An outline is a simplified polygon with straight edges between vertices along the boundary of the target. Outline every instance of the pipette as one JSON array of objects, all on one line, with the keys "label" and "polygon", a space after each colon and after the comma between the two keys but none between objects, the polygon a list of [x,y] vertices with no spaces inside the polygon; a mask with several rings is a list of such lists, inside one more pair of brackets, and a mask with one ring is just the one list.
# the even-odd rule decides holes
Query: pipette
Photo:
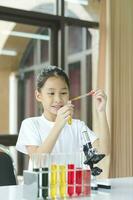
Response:
[{"label": "pipette", "polygon": [[[90,96],[95,94],[95,92],[96,91],[92,90],[90,92],[83,95],[78,96],[71,99],[70,101],[73,101],[78,100],[85,97]],[[72,123],[72,119],[71,115],[68,119],[68,124],[71,125]]]}]

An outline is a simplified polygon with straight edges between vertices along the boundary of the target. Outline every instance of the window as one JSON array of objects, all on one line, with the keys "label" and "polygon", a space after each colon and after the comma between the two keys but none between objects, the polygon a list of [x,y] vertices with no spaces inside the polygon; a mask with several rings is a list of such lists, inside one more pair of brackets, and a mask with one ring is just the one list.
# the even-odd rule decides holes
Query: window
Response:
[{"label": "window", "polygon": [[[1,104],[6,106],[0,108],[1,125],[0,130],[2,132],[10,132],[8,119],[9,118],[8,99],[9,94],[8,83],[9,77],[12,72],[15,72],[18,83],[18,105],[16,111],[18,114],[17,125],[18,123],[18,132],[22,120],[26,117],[37,115],[40,113],[40,108],[34,97],[35,82],[36,78],[36,73],[42,68],[42,64],[50,64],[62,66],[70,77],[71,87],[71,97],[86,93],[93,87],[93,81],[92,77],[97,62],[98,52],[97,54],[98,44],[98,16],[99,4],[94,5],[94,1],[90,1],[92,10],[87,6],[81,4],[76,6],[79,9],[73,9],[73,4],[65,0],[60,1],[56,0],[43,0],[26,2],[21,0],[17,2],[14,0],[11,5],[8,1],[0,1],[0,35],[2,39],[0,42],[0,86],[2,91],[4,85],[6,89],[0,97]],[[75,117],[86,121],[91,128],[91,101],[89,98],[85,98],[80,101],[75,101],[76,110],[75,111]],[[23,159],[22,162],[22,168],[18,171],[22,174],[23,166]],[[81,16],[81,12],[78,12],[82,10],[82,18]],[[94,9],[97,12],[93,12]]]}]

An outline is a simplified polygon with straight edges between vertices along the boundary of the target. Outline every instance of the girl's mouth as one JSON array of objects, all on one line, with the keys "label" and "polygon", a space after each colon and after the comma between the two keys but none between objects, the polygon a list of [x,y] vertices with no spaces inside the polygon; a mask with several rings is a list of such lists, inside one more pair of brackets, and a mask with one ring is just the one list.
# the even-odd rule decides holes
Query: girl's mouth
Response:
[{"label": "girl's mouth", "polygon": [[55,105],[51,107],[55,109],[58,110],[62,107],[64,106],[62,105]]}]

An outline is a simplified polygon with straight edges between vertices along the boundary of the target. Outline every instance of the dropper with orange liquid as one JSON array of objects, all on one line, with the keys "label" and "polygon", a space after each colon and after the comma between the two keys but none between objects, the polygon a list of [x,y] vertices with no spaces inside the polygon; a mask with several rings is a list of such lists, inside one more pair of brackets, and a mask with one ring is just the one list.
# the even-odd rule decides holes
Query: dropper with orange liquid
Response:
[{"label": "dropper with orange liquid", "polygon": [[[69,101],[73,101],[78,100],[85,97],[94,95],[95,93],[94,89],[93,91],[92,89],[91,91],[83,95],[82,95],[75,97]],[[68,121],[67,121],[70,126],[72,123],[72,119],[71,115],[68,119]]]}]

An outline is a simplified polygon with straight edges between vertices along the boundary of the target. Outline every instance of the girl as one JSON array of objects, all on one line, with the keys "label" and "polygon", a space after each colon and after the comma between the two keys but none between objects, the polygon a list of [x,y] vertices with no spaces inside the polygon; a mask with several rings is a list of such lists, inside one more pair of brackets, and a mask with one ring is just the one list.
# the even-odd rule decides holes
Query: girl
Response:
[{"label": "girl", "polygon": [[101,90],[95,90],[94,97],[96,101],[96,106],[98,114],[98,122],[100,125],[100,134],[99,138],[86,126],[84,122],[77,119],[73,119],[71,126],[67,123],[69,118],[73,115],[74,107],[69,99],[69,91],[70,87],[69,84],[69,80],[65,72],[61,68],[53,66],[48,66],[43,69],[39,75],[37,79],[37,86],[35,94],[37,101],[41,102],[44,111],[41,116],[28,118],[22,122],[18,139],[16,146],[17,150],[24,153],[29,155],[31,157],[33,153],[61,153],[59,152],[68,153],[79,152],[80,148],[83,144],[82,137],[82,131],[85,127],[87,131],[90,138],[91,143],[97,145],[101,153],[108,154],[110,150],[110,141],[108,125],[106,117],[106,97],[105,93]]}]

